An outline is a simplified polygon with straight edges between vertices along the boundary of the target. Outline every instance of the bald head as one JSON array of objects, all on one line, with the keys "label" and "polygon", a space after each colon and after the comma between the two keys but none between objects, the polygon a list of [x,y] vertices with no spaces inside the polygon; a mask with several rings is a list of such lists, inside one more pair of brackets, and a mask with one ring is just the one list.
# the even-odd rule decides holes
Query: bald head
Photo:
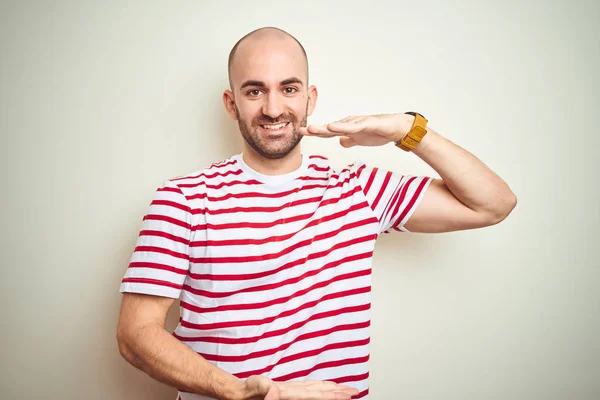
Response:
[{"label": "bald head", "polygon": [[308,62],[306,52],[301,43],[294,37],[288,33],[278,28],[272,27],[263,27],[249,33],[240,39],[234,46],[229,54],[228,67],[228,72],[230,87],[235,92],[234,83],[239,84],[238,76],[243,74],[243,71],[249,63],[249,59],[256,58],[260,61],[268,59],[264,53],[275,52],[279,52],[296,62],[301,63],[305,73],[305,83],[308,87]]}]

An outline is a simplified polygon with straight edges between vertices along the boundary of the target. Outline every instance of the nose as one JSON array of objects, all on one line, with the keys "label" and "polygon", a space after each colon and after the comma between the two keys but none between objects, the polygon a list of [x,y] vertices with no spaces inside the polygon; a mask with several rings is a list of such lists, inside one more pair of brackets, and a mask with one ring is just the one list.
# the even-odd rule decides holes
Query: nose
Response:
[{"label": "nose", "polygon": [[265,97],[265,101],[263,105],[263,111],[262,109],[263,114],[275,119],[281,115],[282,115],[284,108],[283,101],[275,90]]}]

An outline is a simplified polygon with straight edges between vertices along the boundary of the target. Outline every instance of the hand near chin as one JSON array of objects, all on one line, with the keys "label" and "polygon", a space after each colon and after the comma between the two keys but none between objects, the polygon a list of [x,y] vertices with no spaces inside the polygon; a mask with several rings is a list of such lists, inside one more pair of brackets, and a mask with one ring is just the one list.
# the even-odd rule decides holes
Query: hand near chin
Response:
[{"label": "hand near chin", "polygon": [[306,136],[312,136],[326,138],[339,137],[340,144],[344,147],[348,148],[356,145],[363,146],[379,146],[384,145],[390,142],[396,142],[400,140],[407,134],[411,127],[415,117],[408,114],[382,114],[380,115],[356,116],[350,116],[339,121],[323,125],[311,125],[307,127],[300,128],[300,133]]},{"label": "hand near chin", "polygon": [[359,394],[359,390],[343,385],[339,385],[334,382],[313,380],[301,381],[275,382],[265,376],[255,375],[248,378],[245,382],[245,390],[253,395],[250,400],[350,400],[354,396]]}]

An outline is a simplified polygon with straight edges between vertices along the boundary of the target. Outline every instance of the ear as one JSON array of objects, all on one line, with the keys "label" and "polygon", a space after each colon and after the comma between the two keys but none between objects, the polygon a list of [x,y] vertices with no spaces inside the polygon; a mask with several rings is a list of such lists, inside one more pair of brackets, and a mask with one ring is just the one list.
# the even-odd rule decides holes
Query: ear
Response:
[{"label": "ear", "polygon": [[317,88],[313,85],[309,87],[308,92],[308,110],[307,115],[310,116],[313,112],[316,106],[317,99],[318,97],[318,93]]},{"label": "ear", "polygon": [[223,94],[223,102],[227,112],[233,120],[237,120],[237,117],[235,109],[235,101],[233,93],[229,90],[226,90]]}]

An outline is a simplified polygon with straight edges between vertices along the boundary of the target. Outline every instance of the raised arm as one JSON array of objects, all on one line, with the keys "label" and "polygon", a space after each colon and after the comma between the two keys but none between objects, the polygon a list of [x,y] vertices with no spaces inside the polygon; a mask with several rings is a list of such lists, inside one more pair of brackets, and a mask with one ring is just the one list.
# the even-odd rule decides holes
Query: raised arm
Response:
[{"label": "raised arm", "polygon": [[[426,190],[420,203],[404,227],[407,231],[428,233],[453,231],[484,227],[498,223],[507,217],[516,205],[516,197],[507,184],[495,173],[476,157],[464,149],[448,140],[427,126],[427,133],[417,147],[412,151],[435,170],[442,179],[434,179]],[[378,146],[398,141],[404,137],[411,128],[415,117],[407,114],[384,114],[368,116],[353,116],[340,121],[324,125],[309,126],[300,130],[303,135],[327,138],[338,137],[343,147],[364,146]]]},{"label": "raised arm", "polygon": [[405,226],[410,232],[444,232],[478,228],[497,224],[506,218],[516,205],[516,197],[504,180],[495,173],[474,155],[440,135],[429,127],[427,133],[421,142],[412,152],[427,163],[440,175],[441,179],[435,179],[426,191],[420,204]]}]

